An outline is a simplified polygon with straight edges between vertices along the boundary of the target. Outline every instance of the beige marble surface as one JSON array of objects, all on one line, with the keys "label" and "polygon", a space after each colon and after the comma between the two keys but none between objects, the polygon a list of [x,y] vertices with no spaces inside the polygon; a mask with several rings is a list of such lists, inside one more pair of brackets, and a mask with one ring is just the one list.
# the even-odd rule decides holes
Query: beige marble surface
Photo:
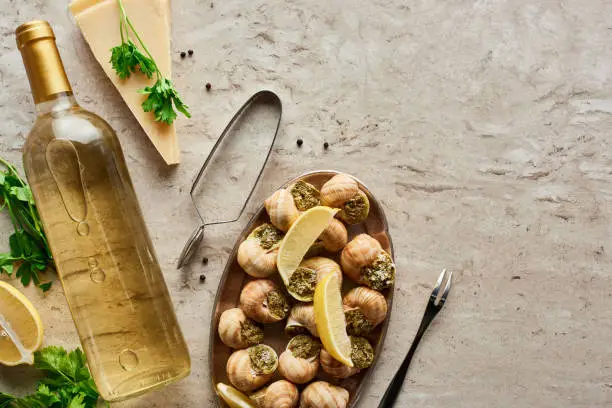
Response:
[{"label": "beige marble surface", "polygon": [[[612,2],[604,0],[449,0],[310,0],[173,0],[174,78],[195,118],[178,122],[183,163],[172,170],[164,165],[88,51],[67,12],[65,0],[3,1],[0,10],[0,151],[2,156],[19,163],[20,149],[35,117],[28,86],[12,33],[18,24],[32,18],[46,18],[53,24],[70,79],[81,104],[106,118],[118,133],[192,355],[193,371],[189,379],[119,407],[205,407],[215,401],[209,383],[207,358],[210,310],[218,280],[237,233],[247,221],[246,216],[236,226],[211,229],[199,255],[211,258],[207,267],[197,263],[179,272],[174,267],[179,251],[197,219],[185,194],[195,172],[233,112],[253,91],[268,87],[280,93],[286,110],[278,141],[257,196],[262,199],[287,178],[316,168],[334,168],[355,174],[369,185],[385,205],[396,247],[399,275],[389,334],[380,360],[360,407],[375,407],[417,328],[428,293],[442,266],[456,271],[456,281],[445,310],[434,323],[415,357],[398,406],[489,408],[496,407],[591,408],[612,406],[612,331],[611,230],[612,164],[610,138],[612,123]],[[41,312],[47,329],[45,343],[74,347],[78,342],[59,283],[45,297],[27,288]],[[23,392],[35,382],[29,370],[0,368],[0,391]],[[181,61],[178,51],[194,48],[195,56]],[[3,216],[1,238],[5,246],[9,223]],[[304,138],[302,149],[296,148],[296,138]],[[212,92],[205,92],[205,82],[213,84]],[[201,273],[208,275],[205,283],[198,282]],[[249,161],[248,152],[238,160]]]}]

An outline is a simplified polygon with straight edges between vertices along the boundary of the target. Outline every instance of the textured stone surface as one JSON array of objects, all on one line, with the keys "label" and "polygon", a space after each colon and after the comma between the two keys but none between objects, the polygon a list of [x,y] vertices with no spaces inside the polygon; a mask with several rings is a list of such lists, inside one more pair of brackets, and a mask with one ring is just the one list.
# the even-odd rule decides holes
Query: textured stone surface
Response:
[{"label": "textured stone surface", "polygon": [[[4,1],[0,13],[0,148],[2,156],[19,163],[21,145],[35,117],[28,86],[12,33],[19,22],[38,17],[52,21],[69,76],[82,105],[106,118],[118,133],[192,355],[194,372],[189,378],[162,391],[118,406],[143,407],[199,407],[214,402],[207,366],[209,315],[218,279],[238,231],[247,221],[246,216],[236,226],[210,229],[199,256],[209,256],[208,267],[196,263],[178,273],[174,267],[180,248],[196,222],[186,192],[195,172],[233,111],[254,91],[266,87],[279,92],[286,108],[280,137],[257,195],[260,200],[286,179],[313,168],[336,168],[356,175],[365,181],[385,204],[396,246],[399,276],[389,335],[373,380],[360,406],[375,407],[416,331],[427,295],[442,266],[457,272],[451,297],[416,354],[398,406],[450,407],[603,407],[612,405],[612,306],[610,210],[612,163],[609,132],[612,126],[612,2],[602,0],[570,1],[490,0],[228,1],[173,0],[174,77],[195,117],[177,122],[184,160],[178,168],[166,168],[88,51],[67,12],[65,1]],[[25,291],[40,309],[47,328],[46,343],[76,346],[78,342],[59,283],[43,298],[31,288]],[[22,392],[35,381],[27,368],[0,368],[0,390]],[[194,48],[194,57],[180,60],[179,51]],[[3,244],[10,224],[3,217]],[[301,150],[294,144],[297,138],[305,139]],[[206,283],[199,283],[199,274],[207,273]],[[212,92],[205,92],[205,82],[212,82]]]}]

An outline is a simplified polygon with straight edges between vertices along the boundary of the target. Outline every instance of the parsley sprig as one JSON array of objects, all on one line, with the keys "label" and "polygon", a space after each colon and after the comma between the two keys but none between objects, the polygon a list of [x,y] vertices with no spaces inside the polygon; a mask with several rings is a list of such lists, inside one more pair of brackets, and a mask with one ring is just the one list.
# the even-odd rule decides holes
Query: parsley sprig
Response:
[{"label": "parsley sprig", "polygon": [[88,369],[85,356],[79,348],[69,353],[62,347],[50,346],[34,353],[34,364],[36,368],[44,372],[47,376],[40,380],[35,393],[24,397],[20,397],[0,392],[0,408],[93,408],[97,406],[99,394]]},{"label": "parsley sprig", "polygon": [[[0,211],[5,209],[9,215],[15,231],[9,238],[10,253],[0,253],[0,272],[12,276],[15,271],[15,277],[20,278],[22,284],[26,286],[32,281],[45,292],[51,287],[51,282],[41,282],[39,273],[44,271],[48,267],[54,268],[52,256],[30,188],[20,176],[14,166],[0,157],[0,163],[5,167],[5,171],[0,171],[0,193],[2,200]],[[18,265],[16,272],[13,265]]]},{"label": "parsley sprig", "polygon": [[134,27],[125,10],[123,0],[117,0],[120,11],[120,23],[121,45],[112,48],[110,61],[114,70],[120,78],[126,79],[138,70],[148,78],[155,77],[156,81],[152,86],[148,86],[138,92],[147,95],[147,99],[142,103],[143,111],[148,112],[153,112],[156,121],[161,121],[171,125],[177,116],[176,109],[190,119],[191,115],[188,110],[188,106],[184,104],[170,79],[164,77],[151,54]]}]

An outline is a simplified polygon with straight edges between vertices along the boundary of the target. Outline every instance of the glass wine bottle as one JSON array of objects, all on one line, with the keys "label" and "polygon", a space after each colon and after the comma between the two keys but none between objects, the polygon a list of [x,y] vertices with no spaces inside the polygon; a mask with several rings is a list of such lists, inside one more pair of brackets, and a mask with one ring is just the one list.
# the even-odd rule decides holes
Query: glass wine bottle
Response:
[{"label": "glass wine bottle", "polygon": [[95,382],[103,398],[109,401],[119,401],[143,393],[187,376],[190,371],[190,359],[152,243],[147,230],[116,134],[105,121],[77,104],[66,76],[50,25],[44,21],[33,21],[22,25],[16,30],[17,44],[23,58],[38,116],[23,148],[23,163],[73,318]]}]

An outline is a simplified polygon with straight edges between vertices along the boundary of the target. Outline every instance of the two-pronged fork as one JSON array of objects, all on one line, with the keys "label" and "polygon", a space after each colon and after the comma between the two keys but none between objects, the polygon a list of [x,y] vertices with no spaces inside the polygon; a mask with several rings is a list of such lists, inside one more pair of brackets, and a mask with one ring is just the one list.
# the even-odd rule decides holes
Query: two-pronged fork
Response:
[{"label": "two-pronged fork", "polygon": [[[393,378],[377,408],[389,408],[393,406],[401,389],[408,370],[409,365],[420,341],[427,328],[436,315],[442,308],[445,302],[451,287],[452,272],[447,273],[445,268],[441,274],[431,294],[419,328],[411,347],[400,367]],[[442,284],[446,279],[446,286],[440,295],[440,289]]]}]

